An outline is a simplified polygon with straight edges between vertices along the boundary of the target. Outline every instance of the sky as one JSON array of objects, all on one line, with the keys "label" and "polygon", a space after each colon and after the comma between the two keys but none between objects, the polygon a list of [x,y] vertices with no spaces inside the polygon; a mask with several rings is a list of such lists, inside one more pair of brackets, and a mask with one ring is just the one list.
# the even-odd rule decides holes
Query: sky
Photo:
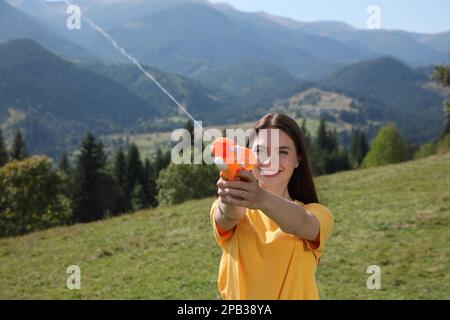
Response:
[{"label": "sky", "polygon": [[358,28],[367,28],[367,22],[369,15],[366,11],[370,5],[377,5],[380,9],[381,13],[381,17],[380,21],[382,29],[399,29],[408,31],[428,33],[436,33],[450,30],[450,0],[209,0],[215,3],[227,3],[239,10],[248,12],[261,11],[294,19],[306,22],[324,20],[342,21]]}]

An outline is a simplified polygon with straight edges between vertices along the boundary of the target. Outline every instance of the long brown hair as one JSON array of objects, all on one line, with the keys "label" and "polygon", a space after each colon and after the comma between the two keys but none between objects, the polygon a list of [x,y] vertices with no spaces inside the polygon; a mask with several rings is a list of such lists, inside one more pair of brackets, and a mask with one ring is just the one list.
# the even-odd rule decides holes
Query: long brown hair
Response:
[{"label": "long brown hair", "polygon": [[269,113],[261,118],[255,125],[254,128],[257,135],[260,129],[266,129],[275,128],[284,131],[293,141],[296,147],[297,154],[301,161],[298,167],[294,169],[293,173],[288,184],[288,191],[291,198],[300,201],[304,204],[313,203],[319,203],[313,179],[311,168],[306,150],[302,132],[297,123],[293,119],[286,115],[281,113]]}]

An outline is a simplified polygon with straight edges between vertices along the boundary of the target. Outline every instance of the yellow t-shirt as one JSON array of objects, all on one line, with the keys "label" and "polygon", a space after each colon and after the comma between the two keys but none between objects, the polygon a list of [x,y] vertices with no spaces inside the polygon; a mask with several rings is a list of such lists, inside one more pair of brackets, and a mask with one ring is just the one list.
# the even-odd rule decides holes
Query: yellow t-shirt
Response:
[{"label": "yellow t-shirt", "polygon": [[[315,275],[319,259],[323,251],[325,242],[332,232],[334,221],[332,213],[326,206],[316,203],[311,203],[304,206],[307,211],[316,216],[320,224],[320,243],[316,245],[290,234],[283,232],[276,223],[259,210],[247,209],[244,217],[234,229],[222,236],[220,234],[214,218],[214,210],[218,202],[217,198],[213,203],[210,213],[211,222],[213,226],[214,238],[223,251],[220,263],[218,279],[218,288],[223,299],[270,300],[281,299],[285,300],[296,299],[319,299]],[[296,201],[302,205],[301,201]]]}]

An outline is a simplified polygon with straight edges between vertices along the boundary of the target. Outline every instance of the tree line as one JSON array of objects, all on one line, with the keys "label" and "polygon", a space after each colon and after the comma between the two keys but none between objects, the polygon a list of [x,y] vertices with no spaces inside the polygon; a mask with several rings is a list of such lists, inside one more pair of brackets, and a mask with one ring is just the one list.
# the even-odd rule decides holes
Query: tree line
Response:
[{"label": "tree line", "polygon": [[127,150],[119,148],[109,160],[101,143],[89,132],[81,143],[74,166],[72,166],[66,153],[62,155],[57,166],[46,156],[30,156],[27,151],[26,143],[20,129],[16,133],[11,147],[8,151],[0,129],[0,236],[20,234],[56,225],[95,221],[103,218],[158,206],[156,186],[159,173],[170,164],[170,152],[163,153],[159,148],[153,161],[147,158],[142,162],[139,150],[135,144],[130,144]]}]

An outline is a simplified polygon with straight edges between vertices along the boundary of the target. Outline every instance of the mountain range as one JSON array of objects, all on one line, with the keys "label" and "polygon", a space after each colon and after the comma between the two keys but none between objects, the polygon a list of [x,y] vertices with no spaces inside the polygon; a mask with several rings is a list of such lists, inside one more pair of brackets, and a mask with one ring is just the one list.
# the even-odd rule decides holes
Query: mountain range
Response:
[{"label": "mountain range", "polygon": [[[159,114],[157,107],[132,92],[126,87],[107,77],[99,75],[62,58],[47,50],[30,40],[12,40],[0,46],[0,119],[5,129],[5,124],[18,124],[8,120],[19,115],[19,125],[26,128],[28,138],[34,152],[44,152],[54,155],[56,148],[68,143],[67,138],[79,138],[81,134],[89,130],[97,134],[114,130],[122,130],[126,127],[132,125],[140,119],[146,119]],[[44,146],[50,150],[43,150]]]},{"label": "mountain range", "polygon": [[[186,76],[192,76],[199,72],[222,65],[241,64],[249,60],[268,63],[284,69],[295,76],[309,80],[316,80],[325,78],[344,65],[388,55],[394,57],[415,67],[448,61],[449,33],[433,34],[420,34],[402,31],[356,29],[344,23],[324,21],[305,23],[300,22],[286,23],[286,19],[265,14],[240,12],[230,6],[213,4],[206,1],[180,0],[165,0],[139,1],[127,0],[117,1],[84,0],[72,2],[79,5],[83,13],[118,40],[118,42],[143,63],[155,66],[163,70]],[[100,35],[86,24],[82,25],[82,30],[67,30],[65,21],[67,17],[64,4],[59,2],[7,0],[32,18],[43,24],[66,40],[77,44],[93,55],[109,62],[123,61],[123,57]]]},{"label": "mountain range", "polygon": [[[422,34],[403,31],[357,29],[342,22],[324,21],[306,23],[259,12],[253,13],[241,12],[228,5],[189,0],[117,1],[83,0],[73,2],[81,6],[82,12],[115,38],[127,51],[137,58],[152,75],[197,118],[208,124],[234,124],[245,121],[253,121],[266,112],[275,110],[289,112],[300,117],[323,117],[346,128],[361,126],[372,135],[384,122],[395,121],[409,142],[422,143],[438,135],[444,126],[443,101],[445,94],[432,86],[430,76],[435,63],[448,63],[447,53],[450,47],[450,32],[435,34]],[[175,104],[104,38],[83,21],[82,30],[68,30],[65,25],[67,16],[63,2],[0,0],[0,123],[10,141],[14,128],[25,127],[31,150],[55,156],[65,149],[74,148],[87,130],[98,133],[170,130],[180,125],[180,114]]]},{"label": "mountain range", "polygon": [[[86,58],[90,56],[85,50],[77,44],[68,40],[54,32],[44,22],[34,18],[12,6],[7,2],[0,0],[0,43],[4,43],[10,40],[21,38],[28,38],[38,42],[45,47],[62,55],[74,58]],[[32,3],[35,1],[27,1],[27,5]]]}]

